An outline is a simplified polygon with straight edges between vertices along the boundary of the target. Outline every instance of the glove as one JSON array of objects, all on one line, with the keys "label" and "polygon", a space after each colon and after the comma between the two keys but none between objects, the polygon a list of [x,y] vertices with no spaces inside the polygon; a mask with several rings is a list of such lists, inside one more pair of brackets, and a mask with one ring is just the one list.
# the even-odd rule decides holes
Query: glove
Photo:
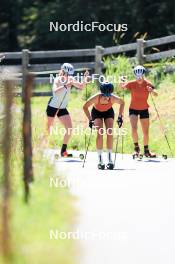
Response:
[{"label": "glove", "polygon": [[92,129],[94,125],[94,121],[92,120],[90,120],[89,123],[89,127]]},{"label": "glove", "polygon": [[123,119],[121,115],[119,115],[117,121],[119,129],[120,128],[121,128],[123,123]]}]

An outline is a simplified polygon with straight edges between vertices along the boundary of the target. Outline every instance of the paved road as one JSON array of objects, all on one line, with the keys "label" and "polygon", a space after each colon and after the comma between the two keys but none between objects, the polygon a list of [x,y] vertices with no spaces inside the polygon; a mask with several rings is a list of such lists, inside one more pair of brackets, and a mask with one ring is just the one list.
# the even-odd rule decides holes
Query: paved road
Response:
[{"label": "paved road", "polygon": [[79,198],[77,204],[80,214],[75,228],[83,237],[80,239],[81,255],[76,264],[152,264],[175,264],[175,172],[175,159],[164,160],[158,159],[150,161],[135,161],[128,155],[124,155],[123,160],[120,154],[117,157],[116,169],[112,171],[101,171],[97,170],[97,162],[95,153],[88,153],[87,162],[83,170],[81,161],[75,160],[58,160],[56,164],[58,171],[64,173],[67,179],[71,184],[70,191]]}]

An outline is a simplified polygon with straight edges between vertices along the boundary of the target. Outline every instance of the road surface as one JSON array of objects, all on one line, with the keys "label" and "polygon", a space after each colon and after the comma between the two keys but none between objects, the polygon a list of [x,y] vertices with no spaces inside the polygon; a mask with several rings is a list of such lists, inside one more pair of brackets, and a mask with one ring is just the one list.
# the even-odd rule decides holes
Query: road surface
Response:
[{"label": "road surface", "polygon": [[[137,161],[132,159],[131,155],[125,155],[122,157],[119,153],[117,156],[116,169],[112,171],[107,170],[101,171],[97,169],[97,160],[96,153],[90,152],[87,157],[87,161],[83,170],[82,163],[79,159],[58,159],[55,163],[59,174],[64,174],[69,185],[71,193],[77,196],[78,200],[76,205],[79,211],[79,215],[77,225],[74,230],[78,236],[80,247],[80,255],[76,264],[158,264],[175,264],[175,169],[175,159],[170,159],[166,160],[160,159]],[[48,157],[54,157],[54,150],[47,150]]]}]

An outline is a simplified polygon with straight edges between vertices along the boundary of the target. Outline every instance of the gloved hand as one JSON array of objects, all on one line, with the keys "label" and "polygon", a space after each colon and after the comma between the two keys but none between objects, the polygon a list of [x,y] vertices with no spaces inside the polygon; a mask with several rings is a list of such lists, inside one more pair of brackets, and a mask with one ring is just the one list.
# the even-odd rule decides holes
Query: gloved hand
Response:
[{"label": "gloved hand", "polygon": [[123,123],[123,119],[121,115],[119,115],[117,121],[119,129],[120,128],[121,128]]},{"label": "gloved hand", "polygon": [[94,121],[92,120],[90,120],[89,123],[89,127],[92,129],[94,125]]}]

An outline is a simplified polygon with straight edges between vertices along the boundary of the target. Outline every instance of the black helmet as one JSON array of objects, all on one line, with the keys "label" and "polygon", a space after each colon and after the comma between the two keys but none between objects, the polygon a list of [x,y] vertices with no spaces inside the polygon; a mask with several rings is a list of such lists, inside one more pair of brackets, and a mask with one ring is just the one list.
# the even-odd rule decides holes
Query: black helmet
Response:
[{"label": "black helmet", "polygon": [[103,95],[107,97],[110,97],[114,90],[114,87],[112,83],[106,82],[104,84],[103,82],[100,86],[100,90]]}]

